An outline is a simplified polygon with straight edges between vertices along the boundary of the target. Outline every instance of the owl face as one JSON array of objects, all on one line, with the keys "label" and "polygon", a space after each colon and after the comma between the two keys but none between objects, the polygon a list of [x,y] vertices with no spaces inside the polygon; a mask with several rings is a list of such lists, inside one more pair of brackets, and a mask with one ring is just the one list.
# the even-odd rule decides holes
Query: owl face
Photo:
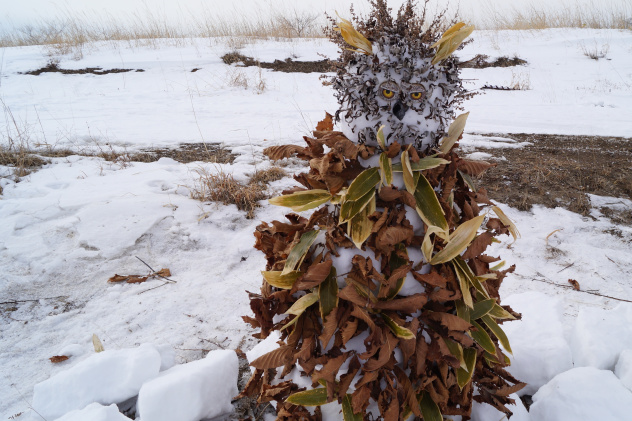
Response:
[{"label": "owl face", "polygon": [[377,147],[376,133],[383,124],[387,143],[395,141],[401,144],[411,144],[423,151],[435,146],[444,135],[448,121],[452,118],[454,97],[459,87],[458,73],[452,62],[444,62],[442,66],[431,65],[432,58],[428,52],[430,49],[408,44],[402,37],[388,34],[373,44],[373,55],[357,54],[347,67],[338,73],[333,84],[340,107],[336,116],[342,124],[342,130],[349,139]]}]

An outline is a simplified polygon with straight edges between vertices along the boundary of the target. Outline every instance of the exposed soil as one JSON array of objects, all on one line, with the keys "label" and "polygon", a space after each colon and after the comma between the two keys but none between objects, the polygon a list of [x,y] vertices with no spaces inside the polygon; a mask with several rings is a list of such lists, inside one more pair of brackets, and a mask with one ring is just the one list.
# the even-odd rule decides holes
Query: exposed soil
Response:
[{"label": "exposed soil", "polygon": [[239,66],[244,67],[256,66],[261,68],[290,73],[291,72],[310,73],[315,72],[322,73],[334,71],[336,62],[326,59],[318,61],[298,61],[288,58],[284,61],[276,60],[273,62],[260,62],[250,57],[245,56],[237,52],[232,52],[222,56],[222,60],[227,64],[240,63]]},{"label": "exposed soil", "polygon": [[[533,143],[522,148],[505,148],[481,149],[497,158],[497,166],[489,169],[480,179],[478,184],[488,190],[490,198],[521,210],[529,210],[535,203],[551,208],[560,206],[585,216],[590,213],[591,207],[588,193],[603,196],[632,199],[632,139],[615,137],[552,135],[517,134],[505,135],[491,134],[485,136],[497,136],[508,137],[517,141]],[[632,209],[618,211],[608,208],[604,208],[600,211],[618,224],[632,225]]]},{"label": "exposed soil", "polygon": [[92,67],[81,69],[63,69],[59,68],[58,64],[51,62],[46,65],[46,66],[39,69],[27,72],[22,73],[20,74],[33,75],[40,75],[43,73],[51,73],[74,74],[89,74],[102,75],[114,73],[123,73],[135,71],[136,72],[144,72],[144,69],[122,69],[118,68],[110,69],[103,69],[99,67]]},{"label": "exposed soil", "polygon": [[479,54],[470,60],[459,63],[459,67],[464,68],[475,68],[479,69],[491,67],[510,67],[527,64],[527,61],[523,60],[516,56],[512,58],[506,57],[507,56],[500,57],[493,61],[489,61],[489,56],[481,54]]},{"label": "exposed soil", "polygon": [[195,143],[188,143],[182,144],[177,148],[165,148],[145,149],[139,153],[130,155],[131,161],[146,162],[152,162],[164,157],[170,158],[182,163],[186,163],[198,161],[224,164],[233,162],[236,156],[217,144]]}]

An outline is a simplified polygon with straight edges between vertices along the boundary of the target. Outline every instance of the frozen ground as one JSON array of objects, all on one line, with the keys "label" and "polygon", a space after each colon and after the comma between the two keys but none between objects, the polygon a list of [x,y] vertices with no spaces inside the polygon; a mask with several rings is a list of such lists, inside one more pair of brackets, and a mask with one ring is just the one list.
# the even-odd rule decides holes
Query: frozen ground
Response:
[{"label": "frozen ground", "polygon": [[[179,163],[167,158],[151,163],[118,164],[80,155],[51,159],[48,165],[17,183],[2,177],[0,203],[0,417],[29,420],[34,385],[66,370],[93,354],[91,338],[96,332],[107,350],[120,350],[152,342],[162,349],[175,349],[177,363],[195,361],[215,349],[250,349],[256,344],[240,316],[250,313],[246,291],[258,291],[264,257],[253,249],[253,231],[258,222],[282,218],[285,210],[264,204],[250,220],[233,206],[202,203],[189,198],[200,168],[230,172],[240,179],[269,165],[261,153],[266,146],[300,142],[326,112],[337,108],[330,88],[322,85],[317,74],[281,73],[226,66],[219,57],[230,50],[225,41],[198,40],[190,47],[131,47],[118,43],[86,48],[82,60],[61,57],[60,68],[132,68],[146,71],[102,75],[18,74],[45,66],[50,59],[40,47],[5,49],[1,53],[0,88],[5,118],[0,122],[1,142],[19,133],[34,147],[70,148],[77,152],[111,147],[133,149],[190,142],[220,143],[238,156],[233,164]],[[503,284],[502,295],[526,319],[506,326],[514,345],[514,370],[533,376],[534,413],[565,413],[575,420],[583,405],[598,405],[609,393],[629,399],[632,304],[617,299],[632,300],[632,227],[614,224],[598,212],[587,218],[559,208],[550,210],[535,206],[529,213],[503,207],[522,232],[522,240],[496,245],[496,253],[518,268]],[[464,104],[470,115],[465,143],[483,150],[507,140],[477,136],[471,133],[538,133],[625,136],[632,134],[632,31],[549,30],[533,32],[480,32],[461,54],[465,60],[480,52],[492,57],[517,55],[530,64],[514,68],[464,69],[463,78],[472,79],[469,88],[529,81],[530,91],[487,91]],[[267,61],[295,56],[302,60],[320,60],[319,53],[335,57],[335,47],[323,40],[261,43],[247,44],[241,53]],[[141,284],[110,285],[105,282],[115,274],[144,274],[149,271],[135,256],[157,269],[169,268],[176,283],[164,284],[157,278]],[[47,360],[72,345],[71,359],[54,365]],[[607,58],[592,61],[582,51],[607,47]],[[240,73],[250,83],[247,89],[230,85]],[[270,185],[272,192],[293,184],[287,177]],[[582,292],[562,287],[570,278],[579,282]],[[556,386],[569,389],[562,398],[556,398]],[[260,94],[255,87],[262,79],[266,87]],[[594,203],[608,203],[613,198],[594,198]],[[610,416],[614,421],[620,408],[614,405]],[[594,343],[618,345],[594,348]]]}]

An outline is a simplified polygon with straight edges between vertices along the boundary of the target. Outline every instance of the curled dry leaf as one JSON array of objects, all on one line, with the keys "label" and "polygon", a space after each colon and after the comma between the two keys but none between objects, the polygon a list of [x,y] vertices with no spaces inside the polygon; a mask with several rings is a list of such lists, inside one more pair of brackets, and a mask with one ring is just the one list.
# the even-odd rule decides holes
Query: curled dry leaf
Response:
[{"label": "curled dry leaf", "polygon": [[65,361],[69,359],[69,357],[64,355],[59,355],[61,356],[54,356],[49,358],[49,360],[53,363],[59,363]]},{"label": "curled dry leaf", "polygon": [[568,283],[572,285],[573,289],[577,291],[580,291],[580,286],[579,282],[573,279],[569,279],[568,282]]}]

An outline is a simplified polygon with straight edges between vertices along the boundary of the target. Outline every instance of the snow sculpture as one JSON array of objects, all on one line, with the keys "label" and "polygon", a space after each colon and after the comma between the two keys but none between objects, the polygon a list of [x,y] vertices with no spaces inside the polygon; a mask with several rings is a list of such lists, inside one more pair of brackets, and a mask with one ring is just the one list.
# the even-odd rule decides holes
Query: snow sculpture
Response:
[{"label": "snow sculpture", "polygon": [[[498,290],[506,272],[489,266],[499,259],[483,254],[498,234],[518,234],[510,220],[490,202],[484,189],[475,190],[471,177],[489,168],[489,164],[461,159],[454,150],[468,115],[459,116],[448,126],[456,108],[467,95],[459,80],[456,60],[450,56],[474,29],[459,22],[440,35],[441,15],[431,23],[416,14],[412,0],[406,2],[394,20],[384,0],[374,0],[372,14],[364,21],[354,16],[355,27],[343,18],[332,32],[333,39],[343,48],[337,73],[332,82],[340,107],[334,118],[342,123],[343,132],[333,130],[334,117],[329,115],[319,124],[305,147],[289,145],[268,148],[265,152],[272,160],[295,156],[309,161],[310,171],[294,177],[302,186],[269,201],[292,209],[285,222],[275,221],[257,226],[255,247],[266,254],[267,266],[260,294],[249,295],[254,317],[243,318],[259,331],[257,338],[272,338],[273,349],[250,362],[255,372],[241,395],[258,396],[259,402],[276,401],[278,420],[363,419],[405,420],[411,415],[428,420],[441,420],[443,415],[470,417],[473,399],[488,403],[511,416],[509,395],[525,386],[505,371],[511,347],[499,324],[520,316],[501,304]],[[302,216],[298,213],[315,208],[312,215]]]}]

